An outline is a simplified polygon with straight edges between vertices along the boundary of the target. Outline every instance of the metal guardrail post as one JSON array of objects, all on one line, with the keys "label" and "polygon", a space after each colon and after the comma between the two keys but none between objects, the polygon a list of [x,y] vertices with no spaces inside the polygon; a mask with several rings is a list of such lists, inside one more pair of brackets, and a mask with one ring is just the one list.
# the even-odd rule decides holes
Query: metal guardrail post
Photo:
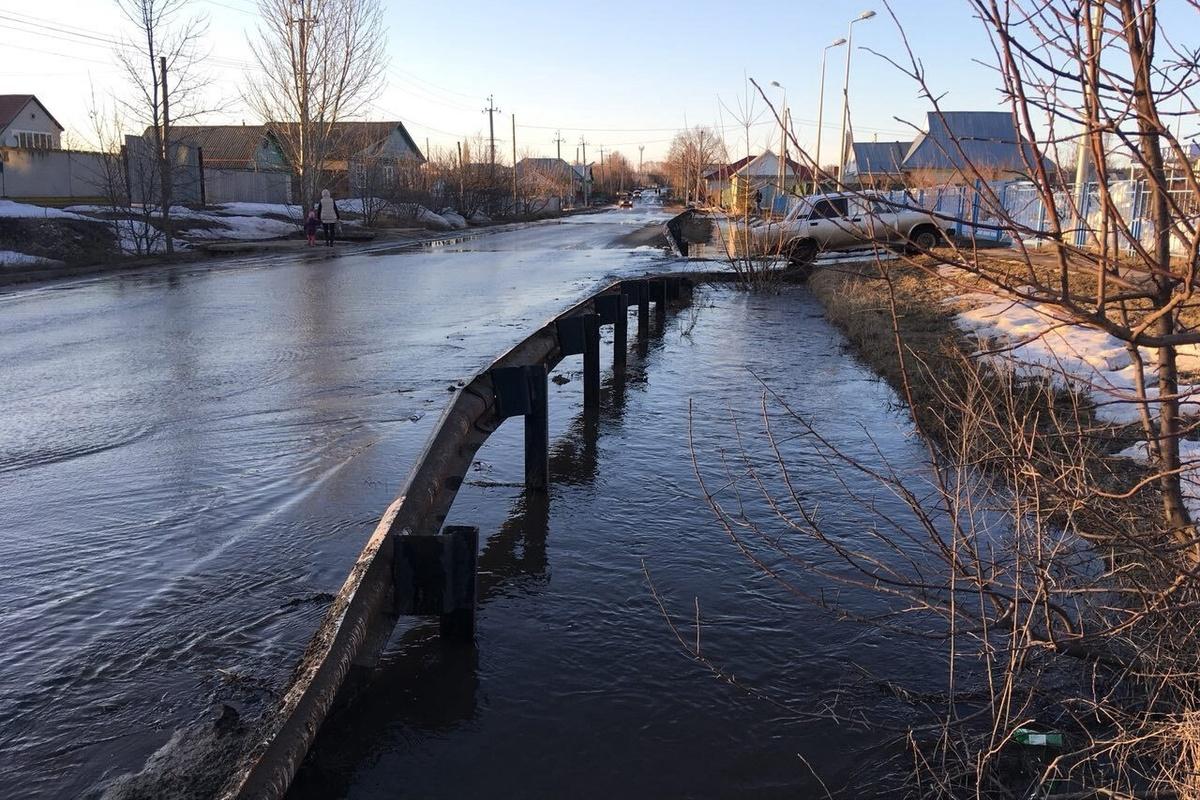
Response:
[{"label": "metal guardrail post", "polygon": [[525,462],[526,488],[534,490],[544,490],[548,487],[549,477],[548,387],[547,382],[548,372],[543,364],[494,368],[490,372],[496,403],[497,418],[503,420],[513,416],[524,416]]},{"label": "metal guardrail post", "polygon": [[525,368],[530,372],[530,410],[525,416],[525,480],[527,489],[545,491],[549,485],[549,447],[548,402],[548,373],[543,365]]},{"label": "metal guardrail post", "polygon": [[667,287],[665,279],[656,279],[649,282],[650,290],[650,299],[654,301],[655,305],[655,312],[656,324],[660,334],[665,326],[665,322],[667,299]]},{"label": "metal guardrail post", "polygon": [[477,576],[476,564],[478,550],[479,528],[467,526],[448,526],[439,534],[401,534],[396,536],[394,567],[395,594],[398,615],[438,615],[442,637],[469,641],[473,640]]},{"label": "metal guardrail post", "polygon": [[617,303],[618,311],[614,324],[613,366],[614,373],[619,379],[623,379],[627,362],[628,340],[628,299],[623,293],[618,295]]},{"label": "metal guardrail post", "polygon": [[638,333],[639,339],[645,340],[649,335],[649,289],[647,281],[640,281],[636,283],[638,295],[637,297],[638,307]]},{"label": "metal guardrail post", "polygon": [[628,301],[626,293],[622,292],[603,294],[594,297],[593,304],[600,318],[600,325],[614,325],[613,359],[614,377],[621,380],[626,363],[628,328]]},{"label": "metal guardrail post", "polygon": [[600,354],[599,315],[591,313],[583,315],[584,341],[584,350],[583,354],[584,370],[583,404],[585,409],[598,409],[600,405]]}]

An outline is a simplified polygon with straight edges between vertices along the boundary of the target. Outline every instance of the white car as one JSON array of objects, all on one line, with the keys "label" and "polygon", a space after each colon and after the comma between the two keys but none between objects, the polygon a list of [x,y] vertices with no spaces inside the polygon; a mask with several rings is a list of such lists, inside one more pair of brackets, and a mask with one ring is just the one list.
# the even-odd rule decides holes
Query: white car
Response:
[{"label": "white car", "polygon": [[930,250],[944,243],[953,233],[953,227],[948,221],[936,219],[926,210],[899,206],[870,193],[828,193],[806,197],[782,221],[765,223],[748,229],[753,250],[759,254],[783,254],[792,265],[808,265],[823,252],[868,249],[880,244]]}]

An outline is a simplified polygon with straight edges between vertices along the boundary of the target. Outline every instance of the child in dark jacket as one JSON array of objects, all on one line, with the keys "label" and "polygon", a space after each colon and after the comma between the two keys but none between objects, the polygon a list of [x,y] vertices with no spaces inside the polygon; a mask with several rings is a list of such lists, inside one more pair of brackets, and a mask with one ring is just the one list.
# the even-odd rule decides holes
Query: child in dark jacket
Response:
[{"label": "child in dark jacket", "polygon": [[319,223],[315,209],[310,210],[305,224],[305,229],[309,246],[316,246],[316,236]]}]

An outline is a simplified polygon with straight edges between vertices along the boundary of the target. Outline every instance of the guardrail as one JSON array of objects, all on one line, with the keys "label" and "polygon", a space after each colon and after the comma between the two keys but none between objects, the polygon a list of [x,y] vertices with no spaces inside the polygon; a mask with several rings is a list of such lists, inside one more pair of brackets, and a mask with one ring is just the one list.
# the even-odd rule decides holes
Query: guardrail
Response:
[{"label": "guardrail", "polygon": [[397,589],[403,567],[397,557],[400,539],[438,534],[478,450],[509,416],[525,417],[525,474],[527,490],[544,491],[549,483],[548,375],[566,356],[581,354],[584,362],[584,411],[600,407],[600,327],[614,325],[613,366],[618,376],[624,372],[628,347],[628,311],[636,305],[638,339],[643,345],[650,335],[650,304],[654,305],[660,331],[670,304],[688,299],[694,283],[683,275],[617,281],[555,318],[500,357],[459,390],[442,415],[399,497],[388,507],[359,556],[277,702],[255,732],[252,743],[219,796],[225,800],[282,798],[331,708],[355,681],[375,666],[401,612]]}]

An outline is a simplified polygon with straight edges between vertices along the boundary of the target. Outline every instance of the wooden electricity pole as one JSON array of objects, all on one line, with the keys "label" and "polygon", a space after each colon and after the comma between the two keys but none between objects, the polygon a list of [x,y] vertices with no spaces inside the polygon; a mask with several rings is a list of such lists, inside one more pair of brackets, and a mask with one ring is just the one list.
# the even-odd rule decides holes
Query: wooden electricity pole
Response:
[{"label": "wooden electricity pole", "polygon": [[168,255],[173,254],[173,238],[170,220],[170,209],[172,198],[172,174],[169,144],[169,129],[170,123],[167,60],[164,55],[159,59],[162,97],[162,124],[160,162],[160,177],[163,232],[165,236],[165,251]]},{"label": "wooden electricity pole", "polygon": [[495,146],[494,123],[494,114],[501,110],[495,107],[493,96],[489,95],[488,101],[489,105],[483,111],[488,114],[489,118],[490,165],[491,179],[494,184],[495,177]]}]

